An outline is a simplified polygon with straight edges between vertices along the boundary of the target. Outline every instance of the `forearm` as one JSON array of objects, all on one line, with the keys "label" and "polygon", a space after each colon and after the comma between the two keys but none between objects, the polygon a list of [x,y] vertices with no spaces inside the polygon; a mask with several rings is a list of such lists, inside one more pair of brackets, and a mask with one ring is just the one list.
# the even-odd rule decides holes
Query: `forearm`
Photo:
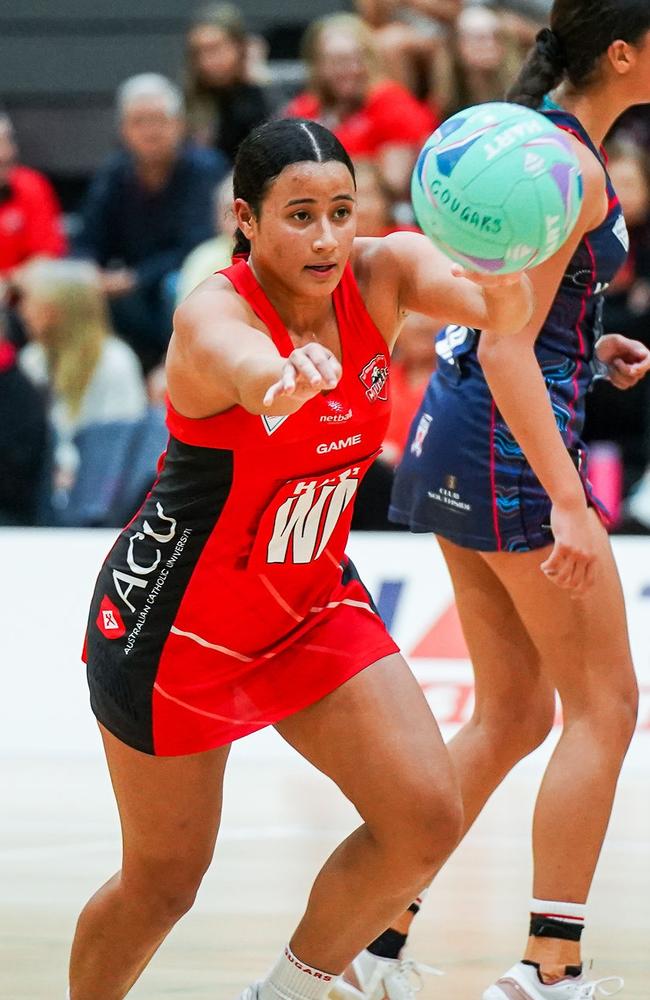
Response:
[{"label": "forearm", "polygon": [[250,413],[257,415],[280,416],[290,415],[298,410],[304,401],[299,398],[283,397],[274,401],[271,407],[264,405],[264,399],[269,388],[281,379],[287,359],[278,356],[266,355],[262,357],[253,355],[242,357],[232,372],[232,380],[237,403]]},{"label": "forearm", "polygon": [[586,501],[582,482],[557,426],[544,380],[531,344],[518,343],[512,338],[497,338],[481,335],[478,356],[495,403],[534,472],[554,504],[560,506],[584,505]]}]

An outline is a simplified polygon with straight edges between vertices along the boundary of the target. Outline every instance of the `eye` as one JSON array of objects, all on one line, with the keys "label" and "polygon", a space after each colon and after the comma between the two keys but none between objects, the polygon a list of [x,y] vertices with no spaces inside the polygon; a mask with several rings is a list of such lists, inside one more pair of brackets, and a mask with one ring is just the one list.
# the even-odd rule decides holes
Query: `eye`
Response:
[{"label": "eye", "polygon": [[345,219],[350,216],[351,212],[347,206],[342,206],[335,210],[334,217],[336,219],[341,220]]},{"label": "eye", "polygon": [[308,221],[310,217],[308,212],[304,210],[300,210],[292,214],[292,218],[296,219],[299,222],[304,222]]}]

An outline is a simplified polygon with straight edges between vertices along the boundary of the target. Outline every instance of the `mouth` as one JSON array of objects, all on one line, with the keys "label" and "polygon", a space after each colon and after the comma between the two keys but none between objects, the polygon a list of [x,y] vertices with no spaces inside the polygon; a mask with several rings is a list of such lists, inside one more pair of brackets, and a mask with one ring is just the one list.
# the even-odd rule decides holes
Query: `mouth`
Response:
[{"label": "mouth", "polygon": [[324,275],[326,276],[332,274],[337,268],[337,263],[324,263],[322,264],[305,266],[305,269],[319,275]]}]

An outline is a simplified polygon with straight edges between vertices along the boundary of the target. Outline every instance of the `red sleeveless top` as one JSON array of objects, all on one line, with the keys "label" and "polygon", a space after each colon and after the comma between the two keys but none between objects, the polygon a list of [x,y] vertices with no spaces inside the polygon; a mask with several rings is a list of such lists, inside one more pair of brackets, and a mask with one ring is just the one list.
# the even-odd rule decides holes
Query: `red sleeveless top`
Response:
[{"label": "red sleeveless top", "polygon": [[[214,605],[204,612],[207,592],[227,605],[236,602],[236,609],[223,625],[223,644],[251,655],[307,628],[316,609],[325,607],[340,582],[356,493],[361,479],[380,450],[389,420],[389,350],[365,308],[349,264],[332,296],[341,344],[343,375],[335,390],[321,393],[290,416],[253,415],[238,405],[214,416],[201,419],[184,418],[169,404],[167,423],[173,440],[186,445],[190,462],[192,449],[220,449],[231,457],[232,473],[228,494],[178,612],[190,632],[202,628],[205,613],[214,626]],[[266,326],[281,356],[288,356],[294,348],[288,332],[244,259],[222,272]]]},{"label": "red sleeveless top", "polygon": [[[387,346],[368,314],[349,265],[333,297],[341,344],[343,374],[337,389],[319,394],[290,416],[253,415],[239,406],[205,419],[190,419],[168,408],[169,443],[155,485],[139,512],[121,534],[100,571],[89,615],[87,658],[92,707],[99,721],[125,742],[145,752],[166,755],[192,753],[217,747],[279,720],[320,699],[370,664],[397,651],[345,551],[355,498],[362,477],[380,449],[389,419],[389,356]],[[265,324],[281,356],[294,350],[288,332],[244,260],[222,272]]]}]

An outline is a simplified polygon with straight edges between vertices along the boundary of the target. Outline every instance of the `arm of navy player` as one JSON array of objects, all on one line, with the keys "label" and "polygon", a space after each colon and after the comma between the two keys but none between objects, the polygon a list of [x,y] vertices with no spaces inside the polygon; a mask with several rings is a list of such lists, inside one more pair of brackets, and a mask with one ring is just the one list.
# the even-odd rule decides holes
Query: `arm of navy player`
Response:
[{"label": "arm of navy player", "polygon": [[251,413],[279,416],[296,412],[310,397],[337,384],[341,373],[337,360],[317,343],[295,350],[288,359],[281,356],[271,338],[260,325],[245,301],[233,292],[222,277],[214,276],[202,283],[177,309],[174,319],[174,330],[167,356],[167,369],[170,399],[175,407],[187,417],[200,418],[222,412],[234,405],[239,405]]},{"label": "arm of navy player", "polygon": [[574,231],[560,250],[546,262],[529,272],[537,300],[532,317],[523,330],[507,335],[488,328],[481,334],[478,356],[491,392],[499,410],[553,504],[552,525],[556,545],[543,570],[559,585],[580,594],[590,585],[593,570],[594,542],[583,484],[558,428],[542,373],[534,351],[535,342],[550,310],[565,272],[585,233],[599,225],[607,215],[607,201],[603,171],[592,154],[576,141],[575,149],[581,160],[585,189],[582,211]]}]

